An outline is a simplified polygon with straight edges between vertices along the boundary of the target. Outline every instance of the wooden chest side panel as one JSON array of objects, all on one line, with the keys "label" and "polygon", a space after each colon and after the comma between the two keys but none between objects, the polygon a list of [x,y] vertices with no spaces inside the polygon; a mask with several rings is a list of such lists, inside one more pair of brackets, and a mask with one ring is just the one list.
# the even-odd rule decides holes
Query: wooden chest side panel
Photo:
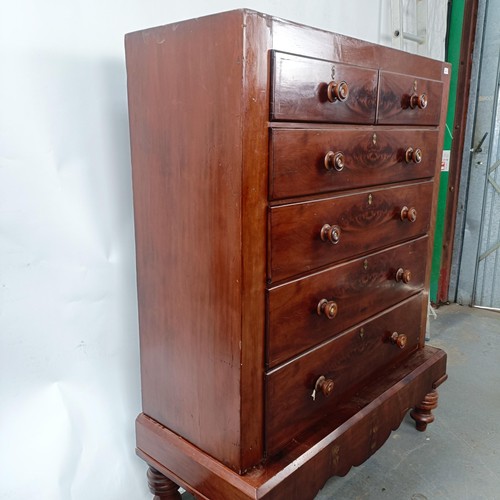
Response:
[{"label": "wooden chest side panel", "polygon": [[241,11],[126,35],[126,45],[134,193],[143,406],[143,412],[236,470],[241,467],[240,446],[241,279],[242,267],[241,255],[242,67],[243,44]]}]

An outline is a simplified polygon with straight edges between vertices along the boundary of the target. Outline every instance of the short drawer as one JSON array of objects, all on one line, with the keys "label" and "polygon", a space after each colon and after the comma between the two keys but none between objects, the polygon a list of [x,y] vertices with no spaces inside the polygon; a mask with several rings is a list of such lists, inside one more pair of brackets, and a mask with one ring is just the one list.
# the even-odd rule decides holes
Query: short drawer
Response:
[{"label": "short drawer", "polygon": [[[336,405],[345,397],[356,390],[363,382],[391,363],[409,355],[418,346],[419,332],[424,331],[425,316],[422,312],[426,304],[422,293],[345,332],[340,336],[266,375],[266,448],[269,455],[276,453],[296,436],[335,410]],[[319,377],[325,377],[322,385]],[[316,386],[316,392],[312,398]]]},{"label": "short drawer", "polygon": [[377,118],[377,124],[425,125],[438,125],[440,116],[443,83],[439,81],[422,79],[414,76],[380,71],[379,96]]},{"label": "short drawer", "polygon": [[275,199],[325,192],[433,177],[436,164],[438,134],[436,130],[412,129],[382,129],[370,127],[362,129],[285,129],[275,128],[271,130],[270,163],[270,198]]},{"label": "short drawer", "polygon": [[340,333],[351,326],[421,290],[424,287],[428,238],[424,236],[416,240],[338,265],[321,272],[275,287],[267,292],[268,308],[267,356],[268,367],[272,367]]},{"label": "short drawer", "polygon": [[278,120],[341,123],[356,123],[375,124],[378,71],[336,62],[314,59],[273,51],[271,59],[272,69],[271,120]]},{"label": "short drawer", "polygon": [[289,277],[313,270],[338,261],[365,253],[425,234],[429,230],[433,185],[431,181],[406,185],[381,188],[350,195],[344,194],[320,200],[275,206],[270,209],[270,253],[268,276],[269,282],[276,282]]}]

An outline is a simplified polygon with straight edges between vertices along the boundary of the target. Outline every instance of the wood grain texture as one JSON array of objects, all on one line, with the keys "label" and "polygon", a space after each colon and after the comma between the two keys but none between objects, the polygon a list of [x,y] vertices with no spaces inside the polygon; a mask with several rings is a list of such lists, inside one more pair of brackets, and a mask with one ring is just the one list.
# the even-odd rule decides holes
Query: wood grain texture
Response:
[{"label": "wood grain texture", "polygon": [[[377,113],[377,123],[383,125],[399,124],[404,125],[439,125],[441,116],[440,110],[442,100],[443,82],[424,79],[410,75],[380,71],[378,108]],[[427,106],[424,110],[417,107],[413,109],[409,105],[410,98],[413,94],[420,95],[425,94],[427,98]]]},{"label": "wood grain texture", "polygon": [[250,470],[245,474],[239,475],[191,444],[143,414],[138,417],[136,424],[138,455],[155,468],[200,498],[212,499],[216,498],[282,500],[312,500],[328,478],[334,475],[344,476],[352,466],[359,465],[375,452],[387,439],[392,431],[397,429],[407,411],[423,400],[426,394],[432,390],[434,382],[440,379],[445,372],[446,355],[443,351],[427,346],[396,367],[391,367],[378,378],[366,385],[352,398],[341,405],[310,432],[297,438],[291,446],[265,463]]},{"label": "wood grain texture", "polygon": [[[413,352],[418,344],[420,329],[420,313],[422,306],[422,294],[412,298],[362,323],[330,341],[269,373],[266,378],[266,450],[271,457],[299,434],[334,412],[340,401],[362,385],[373,373],[392,362]],[[334,387],[331,395],[327,397],[319,393],[312,400],[312,394],[316,381],[321,375],[334,381]],[[401,349],[393,344],[389,338],[394,331],[405,334],[408,339],[406,347]]]},{"label": "wood grain texture", "polygon": [[[377,72],[369,69],[339,63],[335,61],[325,61],[310,59],[288,54],[272,52],[272,86],[271,119],[276,120],[306,121],[310,122],[323,121],[334,123],[374,123],[375,119],[377,96]],[[327,97],[327,85],[332,81],[345,81],[349,88],[349,97],[344,101],[330,102]]]},{"label": "wood grain texture", "polygon": [[[238,10],[126,35],[126,45],[136,232],[143,410],[137,421],[137,452],[157,471],[201,498],[311,499],[330,475],[341,475],[370,456],[399,424],[407,408],[419,405],[445,376],[446,354],[423,345],[432,232],[448,82],[445,64],[339,35],[305,27],[247,10]],[[322,390],[333,387],[331,405],[319,402],[320,411],[309,413],[293,389],[312,385],[318,366],[327,378]],[[330,80],[346,80],[351,94],[346,101],[326,102],[326,86]],[[417,81],[417,92],[428,92],[429,105],[424,109],[403,109],[409,86]],[[342,151],[343,168],[334,172],[319,164],[329,150]],[[407,147],[423,149],[423,162],[402,164]],[[176,495],[174,485],[154,476],[161,494]],[[400,218],[404,207],[418,211],[415,223]],[[409,322],[409,330],[390,339],[392,326]],[[375,125],[377,108],[381,119],[408,126]],[[443,101],[436,116],[436,103],[442,90]],[[283,411],[294,400],[294,410]]]},{"label": "wood grain texture", "polygon": [[242,163],[242,208],[240,226],[242,256],[241,261],[242,290],[241,329],[240,427],[241,431],[241,469],[243,470],[261,461],[264,453],[262,432],[264,413],[263,380],[265,316],[265,288],[267,241],[268,139],[268,135],[262,132],[269,114],[268,62],[267,57],[263,57],[271,43],[270,27],[263,15],[255,15],[244,11],[242,24],[244,45],[242,102],[244,115]]},{"label": "wood grain texture", "polygon": [[[274,282],[339,261],[348,257],[354,257],[366,252],[401,241],[422,235],[428,231],[433,187],[431,181],[417,184],[376,189],[358,194],[334,196],[316,201],[304,202],[272,207],[270,211],[270,267],[268,279]],[[341,231],[340,240],[336,245],[321,240],[320,233],[324,224],[338,225]],[[415,223],[401,220],[400,213],[404,206],[415,207],[418,213]]]},{"label": "wood grain texture", "polygon": [[[262,405],[263,380],[255,370],[264,363],[255,347],[263,343],[264,315],[263,291],[265,266],[261,256],[265,250],[266,193],[255,189],[260,182],[264,190],[268,179],[265,173],[267,141],[258,145],[258,155],[251,154],[255,147],[242,132],[244,120],[262,127],[267,116],[265,105],[266,94],[260,96],[257,85],[250,93],[242,81],[262,80],[262,61],[252,63],[250,50],[243,43],[244,12],[236,11],[222,15],[131,34],[126,38],[136,237],[143,404],[144,412],[237,470],[242,470],[262,458]],[[246,406],[250,400],[257,404],[250,425],[248,412],[242,413],[242,390]],[[246,176],[254,178],[252,195],[242,183]],[[257,339],[254,328],[260,321],[261,340]],[[242,232],[244,217],[247,233]],[[248,210],[254,214],[249,222]],[[260,99],[253,105],[256,94]]]},{"label": "wood grain texture", "polygon": [[[272,128],[271,133],[270,184],[270,199],[280,199],[316,193],[331,192],[376,185],[433,177],[437,150],[437,130],[399,128],[395,129],[384,129],[373,127],[361,128],[344,128],[313,129],[292,129]],[[336,152],[341,151],[345,158],[344,168],[340,171],[325,168],[325,156],[329,151]],[[422,163],[406,162],[405,153],[409,147],[422,150]]]},{"label": "wood grain texture", "polygon": [[[425,262],[421,259],[427,249],[427,236],[414,241],[356,259],[271,289],[268,293],[268,316],[267,352],[268,366],[272,367],[337,334],[368,317],[414,294],[423,288],[425,276]],[[324,298],[335,301],[338,307],[337,315],[332,319],[317,315],[317,303]],[[399,268],[411,270],[411,279],[409,283],[397,282],[395,276]]]}]

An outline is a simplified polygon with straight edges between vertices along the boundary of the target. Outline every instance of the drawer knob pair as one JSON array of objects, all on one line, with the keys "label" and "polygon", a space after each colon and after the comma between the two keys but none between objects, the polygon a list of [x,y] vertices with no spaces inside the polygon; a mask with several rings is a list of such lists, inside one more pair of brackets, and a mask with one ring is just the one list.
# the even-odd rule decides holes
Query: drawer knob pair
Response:
[{"label": "drawer knob pair", "polygon": [[393,332],[390,338],[392,343],[401,349],[404,349],[407,343],[407,336],[404,334],[400,334],[397,332]]},{"label": "drawer knob pair", "polygon": [[345,165],[345,161],[344,154],[340,151],[336,152],[330,151],[325,155],[324,162],[325,169],[330,171],[330,170],[334,169],[337,171],[342,171]]},{"label": "drawer knob pair", "polygon": [[328,241],[333,244],[337,244],[340,239],[341,231],[340,227],[336,225],[324,224],[321,229],[320,236],[322,241]]},{"label": "drawer knob pair", "polygon": [[330,102],[340,101],[344,101],[348,98],[349,94],[349,89],[348,84],[344,81],[337,82],[332,81],[328,84],[327,91],[327,97]]},{"label": "drawer knob pair", "polygon": [[314,402],[316,399],[316,393],[321,392],[325,397],[329,397],[333,391],[335,385],[333,380],[329,379],[322,375],[317,380],[313,391],[311,395]]},{"label": "drawer knob pair", "polygon": [[410,103],[409,101],[410,108],[414,109],[416,108],[425,109],[427,106],[428,102],[427,95],[423,93],[419,95],[415,93],[410,96]]},{"label": "drawer knob pair", "polygon": [[412,207],[408,208],[407,206],[404,206],[401,210],[400,216],[402,221],[403,220],[407,220],[410,222],[415,222],[417,218],[417,213],[416,209]]},{"label": "drawer knob pair", "polygon": [[319,316],[324,315],[329,319],[332,319],[336,317],[338,310],[338,306],[336,302],[332,300],[325,299],[321,299],[317,306],[317,313]]},{"label": "drawer knob pair", "polygon": [[405,159],[406,163],[410,163],[412,162],[417,164],[421,163],[423,155],[422,154],[422,150],[419,148],[413,149],[415,148],[409,147],[406,150],[405,155]]},{"label": "drawer knob pair", "polygon": [[408,284],[411,280],[411,271],[408,269],[399,268],[396,272],[395,278],[396,282],[402,282]]}]

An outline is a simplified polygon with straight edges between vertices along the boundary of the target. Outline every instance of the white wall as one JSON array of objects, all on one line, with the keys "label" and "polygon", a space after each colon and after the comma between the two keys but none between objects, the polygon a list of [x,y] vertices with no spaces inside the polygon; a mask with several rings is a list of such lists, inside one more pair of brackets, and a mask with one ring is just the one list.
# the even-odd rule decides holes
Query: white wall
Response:
[{"label": "white wall", "polygon": [[[123,41],[126,32],[242,6],[231,0],[177,2],[154,0],[19,0],[3,3],[0,19],[0,477],[0,499],[77,500],[101,499],[149,499],[144,473],[146,467],[134,454],[134,418],[140,411],[138,342],[131,184]],[[376,42],[388,41],[388,2],[380,0],[320,1],[285,0],[247,1],[245,6],[289,19]]]}]

